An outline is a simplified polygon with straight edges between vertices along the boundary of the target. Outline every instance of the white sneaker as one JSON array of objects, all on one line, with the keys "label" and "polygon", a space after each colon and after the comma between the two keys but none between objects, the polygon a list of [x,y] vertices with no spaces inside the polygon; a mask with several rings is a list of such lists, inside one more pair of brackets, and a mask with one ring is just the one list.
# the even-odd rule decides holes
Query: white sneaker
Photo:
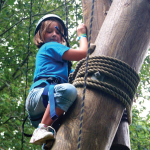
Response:
[{"label": "white sneaker", "polygon": [[54,140],[56,135],[56,133],[55,129],[50,126],[47,126],[43,124],[39,124],[39,127],[36,129],[34,131],[29,143],[36,144],[37,145],[41,145],[46,142],[46,141],[52,139],[50,140]]}]

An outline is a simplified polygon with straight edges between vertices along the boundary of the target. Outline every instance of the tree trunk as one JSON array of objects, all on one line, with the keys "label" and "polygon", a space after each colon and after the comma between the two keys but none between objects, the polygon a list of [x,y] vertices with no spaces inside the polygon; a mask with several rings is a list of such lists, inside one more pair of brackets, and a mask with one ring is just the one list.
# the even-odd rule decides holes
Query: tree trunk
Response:
[{"label": "tree trunk", "polygon": [[96,49],[94,53],[92,54],[93,56],[102,55],[113,57],[123,61],[130,65],[135,71],[139,73],[142,64],[146,56],[149,45],[150,27],[150,1],[148,0],[139,1],[137,0],[114,0],[110,8],[107,16],[103,24],[96,40]]},{"label": "tree trunk", "polygon": [[[102,0],[100,1],[95,1],[95,7],[93,17],[93,27],[91,37],[91,43],[95,43],[95,41],[97,37],[99,31],[103,23],[111,5],[112,1],[110,0]],[[126,150],[130,150],[130,143],[129,126],[128,121],[123,121],[121,120],[113,142],[111,148],[111,150],[118,150],[122,149]],[[82,0],[83,12],[83,19],[89,31],[90,22],[90,18],[91,12],[88,10],[91,10],[92,2],[93,1]],[[97,17],[100,16],[102,17]]]},{"label": "tree trunk", "polygon": [[[103,55],[113,57],[123,61],[131,66],[138,73],[140,69],[146,55],[148,49],[150,38],[150,1],[148,0],[139,1],[139,0],[114,0],[111,6],[107,16],[103,24],[96,40],[96,49],[93,53],[92,56]],[[92,149],[97,150],[109,150],[113,141],[115,135],[121,118],[124,110],[124,106],[118,102],[112,97],[100,91],[88,88],[85,95],[85,106],[84,111],[82,132],[81,139],[81,150],[90,150]],[[77,149],[78,138],[79,130],[80,117],[81,103],[83,92],[83,88],[77,88],[78,93],[78,97],[76,101],[66,114],[66,118],[57,133],[57,136],[54,144],[52,150],[73,150]],[[109,78],[105,78],[105,81],[109,80]],[[96,18],[100,17],[97,14]],[[116,86],[115,83],[116,82],[112,83]]]},{"label": "tree trunk", "polygon": [[[96,1],[94,5],[95,5],[94,9],[93,20],[93,26],[91,38],[91,43],[95,43],[95,41],[97,37],[99,31],[103,23],[111,5],[112,1],[110,0],[103,0],[101,1]],[[121,120],[113,142],[111,148],[111,150],[118,150],[122,149],[126,150],[130,150],[130,140],[129,129],[129,125],[127,120],[123,121]],[[92,5],[92,1],[82,0],[83,12],[83,19],[89,31],[90,21],[90,17],[89,17],[91,14],[90,10]],[[102,17],[97,17],[100,16]]]},{"label": "tree trunk", "polygon": [[[95,41],[99,32],[99,31],[108,12],[112,2],[111,0],[98,0],[100,1],[95,1],[94,6],[93,22],[92,26],[93,26],[92,30],[91,39],[91,43],[95,43]],[[92,0],[82,0],[83,17],[83,19],[85,24],[86,24],[88,30],[89,32],[90,20],[91,12]]]}]

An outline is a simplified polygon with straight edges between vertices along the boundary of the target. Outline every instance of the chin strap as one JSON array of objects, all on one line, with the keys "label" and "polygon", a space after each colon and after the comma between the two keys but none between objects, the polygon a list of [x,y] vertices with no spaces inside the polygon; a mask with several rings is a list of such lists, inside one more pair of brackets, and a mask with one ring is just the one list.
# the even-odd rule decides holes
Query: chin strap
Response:
[{"label": "chin strap", "polygon": [[65,40],[67,44],[67,47],[70,47],[69,43],[67,39],[63,33],[61,32],[57,26],[55,26],[55,27],[61,35]]}]

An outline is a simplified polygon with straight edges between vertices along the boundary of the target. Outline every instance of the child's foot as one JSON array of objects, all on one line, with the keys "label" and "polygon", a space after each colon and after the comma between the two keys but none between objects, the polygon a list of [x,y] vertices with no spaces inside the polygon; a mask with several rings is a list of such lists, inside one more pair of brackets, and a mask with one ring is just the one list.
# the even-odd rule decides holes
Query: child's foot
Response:
[{"label": "child's foot", "polygon": [[48,140],[52,139],[53,141],[55,139],[56,133],[55,129],[50,126],[45,125],[43,124],[39,124],[39,127],[38,128],[34,130],[33,134],[30,140],[30,143],[38,145],[42,145],[44,143]]}]

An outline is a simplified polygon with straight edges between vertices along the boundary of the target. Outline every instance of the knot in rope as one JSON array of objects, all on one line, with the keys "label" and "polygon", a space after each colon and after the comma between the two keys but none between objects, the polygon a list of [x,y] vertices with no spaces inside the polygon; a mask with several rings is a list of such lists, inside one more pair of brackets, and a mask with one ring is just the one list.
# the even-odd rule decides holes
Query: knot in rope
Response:
[{"label": "knot in rope", "polygon": [[[131,113],[131,109],[133,101],[133,98],[137,88],[140,79],[137,73],[127,64],[117,59],[109,57],[103,56],[97,56],[91,57],[92,56],[89,57],[88,76],[86,82],[87,87],[100,90],[112,96],[118,100],[126,107],[127,111],[128,119],[130,125],[132,121]],[[83,87],[84,83],[84,77],[86,66],[86,60],[82,59],[77,65],[74,72],[69,76],[69,82],[74,84],[74,86],[79,87]],[[99,73],[99,78],[94,79],[90,77],[97,73]]]}]

